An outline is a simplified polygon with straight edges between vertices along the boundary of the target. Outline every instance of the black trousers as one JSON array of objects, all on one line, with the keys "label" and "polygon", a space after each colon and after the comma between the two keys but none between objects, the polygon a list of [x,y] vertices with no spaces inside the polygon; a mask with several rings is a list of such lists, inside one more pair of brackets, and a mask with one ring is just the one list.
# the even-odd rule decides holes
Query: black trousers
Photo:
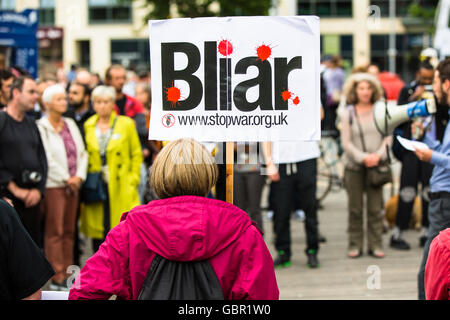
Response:
[{"label": "black trousers", "polygon": [[92,243],[93,251],[95,254],[97,252],[100,246],[104,241],[106,237],[110,230],[110,204],[108,188],[108,184],[104,183],[103,182],[104,191],[105,189],[106,198],[103,202],[103,217],[104,234],[103,239],[92,239]]},{"label": "black trousers", "polygon": [[316,185],[317,169],[316,158],[289,164],[280,164],[279,169],[280,181],[271,183],[271,192],[273,192],[273,199],[274,213],[273,222],[275,237],[275,246],[276,250],[283,250],[286,254],[291,255],[291,242],[290,223],[291,213],[294,207],[301,209],[305,212],[305,221],[304,223],[307,243],[305,252],[311,249],[319,250],[318,231],[317,204],[316,197]]},{"label": "black trousers", "polygon": [[337,103],[331,103],[333,104],[328,104],[324,106],[324,117],[322,121],[321,122],[321,130],[327,132],[327,134],[335,137],[339,136],[339,132],[336,127],[337,109],[339,104]]},{"label": "black trousers", "polygon": [[35,207],[26,208],[24,202],[23,202],[15,197],[11,199],[13,203],[14,207],[18,214],[22,223],[26,230],[39,248],[43,248],[43,238],[41,232],[40,202]]},{"label": "black trousers", "polygon": [[255,221],[259,229],[263,232],[263,223],[261,210],[260,206],[262,189],[265,183],[265,176],[260,174],[259,170],[256,172],[242,172],[234,171],[234,190],[233,199],[234,205],[247,212],[251,220]]},{"label": "black trousers", "polygon": [[218,164],[218,179],[216,185],[216,199],[224,201],[226,201],[226,164]]},{"label": "black trousers", "polygon": [[406,151],[402,159],[402,165],[398,206],[396,218],[396,226],[398,226],[400,230],[407,230],[410,222],[414,203],[414,199],[417,193],[417,189],[418,183],[421,183],[422,189],[422,193],[421,197],[422,203],[422,226],[428,227],[429,224],[428,219],[428,215],[429,199],[428,195],[429,185],[429,181],[432,175],[433,167],[430,163],[420,161],[414,153]]}]

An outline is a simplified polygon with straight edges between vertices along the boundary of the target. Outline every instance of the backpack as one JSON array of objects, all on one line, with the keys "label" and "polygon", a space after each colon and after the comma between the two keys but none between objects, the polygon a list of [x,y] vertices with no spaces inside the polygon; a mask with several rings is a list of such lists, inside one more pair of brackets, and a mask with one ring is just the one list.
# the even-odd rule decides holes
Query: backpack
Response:
[{"label": "backpack", "polygon": [[219,282],[215,273],[208,260],[183,262],[168,260],[157,254],[152,262],[137,300],[224,300],[224,296]]},{"label": "backpack", "polygon": [[0,111],[0,133],[1,133],[3,129],[6,122],[6,113],[4,111]]}]

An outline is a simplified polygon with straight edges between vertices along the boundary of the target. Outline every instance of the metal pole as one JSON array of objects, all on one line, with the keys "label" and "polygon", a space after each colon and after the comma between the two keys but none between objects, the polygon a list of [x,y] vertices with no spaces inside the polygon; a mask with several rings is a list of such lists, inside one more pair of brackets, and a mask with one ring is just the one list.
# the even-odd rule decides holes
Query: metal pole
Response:
[{"label": "metal pole", "polygon": [[388,55],[389,57],[389,71],[392,73],[396,73],[396,57],[397,53],[396,48],[396,33],[395,29],[396,9],[396,4],[395,0],[390,0],[389,3],[389,14],[390,24],[389,45]]}]

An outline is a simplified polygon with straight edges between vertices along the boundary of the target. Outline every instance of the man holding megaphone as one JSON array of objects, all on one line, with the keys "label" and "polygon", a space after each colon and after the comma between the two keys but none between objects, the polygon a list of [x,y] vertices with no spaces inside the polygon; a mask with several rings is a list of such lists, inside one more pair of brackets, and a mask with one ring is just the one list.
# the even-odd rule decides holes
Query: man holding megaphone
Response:
[{"label": "man holding megaphone", "polygon": [[[425,245],[423,258],[418,277],[419,300],[425,299],[424,278],[425,268],[431,242],[441,231],[450,228],[450,129],[447,122],[442,143],[427,134],[424,135],[423,125],[412,126],[413,135],[418,130],[419,135],[423,136],[423,140],[430,148],[416,149],[415,153],[420,160],[431,163],[434,167],[430,182],[430,202],[428,210],[430,226],[429,227],[427,240]],[[450,103],[450,57],[445,60],[440,62],[435,73],[433,86],[433,90],[440,105],[446,105],[448,114]]]},{"label": "man holding megaphone", "polygon": [[432,240],[443,230],[450,227],[450,129],[448,124],[448,120],[450,100],[450,58],[440,62],[434,74],[433,90],[441,110],[437,110],[435,100],[431,99],[422,100],[418,102],[412,102],[406,105],[395,107],[389,107],[383,102],[379,102],[374,105],[374,119],[376,126],[381,133],[385,135],[391,135],[397,126],[415,117],[425,117],[438,112],[447,114],[442,142],[437,139],[436,135],[428,131],[424,130],[424,125],[414,122],[411,125],[412,134],[423,139],[423,141],[428,147],[419,149],[415,148],[415,154],[420,160],[434,165],[433,171],[430,181],[430,202],[428,208],[429,227],[426,241],[424,247],[424,253],[418,277],[418,281],[419,299],[425,299],[424,278],[425,268],[428,256],[429,248]]}]

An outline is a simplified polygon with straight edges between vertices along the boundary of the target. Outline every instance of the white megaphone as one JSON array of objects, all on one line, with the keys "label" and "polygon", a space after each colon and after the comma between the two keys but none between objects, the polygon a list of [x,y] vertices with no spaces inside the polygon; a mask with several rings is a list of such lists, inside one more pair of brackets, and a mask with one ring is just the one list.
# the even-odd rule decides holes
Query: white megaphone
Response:
[{"label": "white megaphone", "polygon": [[434,98],[432,98],[410,103],[405,105],[395,106],[389,106],[383,101],[376,102],[373,109],[375,125],[380,133],[386,136],[392,134],[395,128],[402,123],[416,117],[425,117],[430,115],[436,113],[436,104]]}]

